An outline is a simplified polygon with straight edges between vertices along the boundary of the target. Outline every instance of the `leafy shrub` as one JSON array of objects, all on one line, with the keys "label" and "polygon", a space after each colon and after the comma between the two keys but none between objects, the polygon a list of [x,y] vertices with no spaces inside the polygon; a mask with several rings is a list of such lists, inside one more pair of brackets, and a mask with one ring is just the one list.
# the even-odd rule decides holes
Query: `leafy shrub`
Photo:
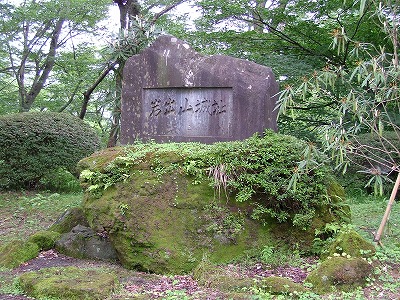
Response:
[{"label": "leafy shrub", "polygon": [[154,143],[138,144],[126,147],[119,156],[111,158],[108,164],[103,161],[101,166],[97,166],[96,157],[86,159],[80,162],[80,168],[84,169],[81,174],[81,181],[89,192],[98,193],[120,181],[126,180],[135,165],[150,164],[150,168],[158,174],[171,173],[171,168],[175,168],[193,177],[193,184],[206,181],[215,186],[218,195],[225,194],[239,202],[249,202],[256,203],[252,214],[253,218],[262,221],[272,217],[280,222],[290,222],[294,225],[306,229],[311,223],[319,208],[325,205],[334,205],[336,195],[331,195],[328,191],[334,181],[329,168],[323,164],[324,157],[315,158],[315,165],[305,174],[297,179],[295,190],[288,188],[299,162],[304,160],[304,150],[308,144],[294,137],[275,133],[271,131],[266,131],[264,137],[254,136],[243,141],[223,142],[208,145],[196,143],[178,143],[158,144]]},{"label": "leafy shrub", "polygon": [[62,192],[68,193],[81,192],[82,190],[80,185],[79,180],[76,175],[71,174],[71,173],[63,168],[58,169],[44,175],[40,180],[38,184],[39,188],[43,190]]},{"label": "leafy shrub", "polygon": [[49,113],[26,113],[5,115],[0,117],[0,188],[9,188],[13,189],[26,188],[35,188],[44,176],[61,168],[63,168],[73,174],[76,174],[76,165],[78,161],[94,152],[99,147],[99,141],[95,132],[81,120],[71,115],[56,113]]}]

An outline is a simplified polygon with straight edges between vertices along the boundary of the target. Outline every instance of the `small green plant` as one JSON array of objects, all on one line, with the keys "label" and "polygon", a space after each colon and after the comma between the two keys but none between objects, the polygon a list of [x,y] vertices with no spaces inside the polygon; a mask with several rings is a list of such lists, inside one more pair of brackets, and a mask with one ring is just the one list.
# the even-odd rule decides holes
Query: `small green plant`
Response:
[{"label": "small green plant", "polygon": [[284,265],[299,266],[302,262],[300,255],[300,251],[297,249],[289,249],[284,246],[264,246],[260,253],[260,258],[261,262],[268,265],[272,267],[276,267]]},{"label": "small green plant", "polygon": [[121,203],[119,206],[120,214],[123,216],[125,216],[127,213],[129,209],[129,205],[124,203]]},{"label": "small green plant", "polygon": [[243,215],[239,212],[235,213],[230,212],[228,208],[220,206],[214,203],[212,203],[204,208],[207,212],[207,226],[206,231],[210,232],[214,235],[220,235],[230,240],[234,240],[242,231],[244,227],[244,219]]},{"label": "small green plant", "polygon": [[[0,294],[15,295],[23,295],[24,293],[19,284],[17,278],[15,278],[11,281],[3,281],[0,275]],[[2,270],[2,268],[1,267],[0,270],[0,274]]]},{"label": "small green plant", "polygon": [[172,291],[166,291],[165,296],[163,296],[162,300],[189,300],[190,298],[187,294],[185,290],[174,290]]}]

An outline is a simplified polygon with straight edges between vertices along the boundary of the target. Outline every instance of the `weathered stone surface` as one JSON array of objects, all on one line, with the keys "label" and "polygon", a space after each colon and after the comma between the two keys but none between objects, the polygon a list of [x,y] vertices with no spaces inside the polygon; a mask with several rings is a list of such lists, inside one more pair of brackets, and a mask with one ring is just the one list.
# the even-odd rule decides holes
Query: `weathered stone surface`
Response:
[{"label": "weathered stone surface", "polygon": [[267,127],[277,131],[276,114],[274,110],[278,85],[270,68],[249,61],[221,55],[204,56],[192,50],[188,44],[172,36],[161,36],[148,48],[138,55],[133,56],[127,61],[124,71],[124,75],[121,117],[121,144],[133,143],[138,137],[145,140],[152,139],[162,142],[169,141],[198,141],[208,143],[218,141],[239,140],[247,138],[257,132],[262,133]]},{"label": "weathered stone surface", "polygon": [[74,207],[65,211],[48,230],[61,233],[65,233],[70,232],[76,225],[88,226],[88,223],[85,216],[84,215],[82,208],[78,207]]},{"label": "weathered stone surface", "polygon": [[80,258],[87,258],[100,260],[113,261],[117,260],[117,256],[114,248],[108,239],[100,236],[95,233],[91,228],[79,225],[77,225],[68,233],[63,234],[59,240],[57,241],[55,246],[58,251],[67,255]]},{"label": "weathered stone surface", "polygon": [[326,260],[319,265],[318,268],[311,272],[306,279],[306,282],[311,283],[314,291],[320,294],[328,293],[336,290],[343,291],[350,291],[366,284],[366,280],[371,273],[373,268],[366,260],[359,258],[332,257]]}]

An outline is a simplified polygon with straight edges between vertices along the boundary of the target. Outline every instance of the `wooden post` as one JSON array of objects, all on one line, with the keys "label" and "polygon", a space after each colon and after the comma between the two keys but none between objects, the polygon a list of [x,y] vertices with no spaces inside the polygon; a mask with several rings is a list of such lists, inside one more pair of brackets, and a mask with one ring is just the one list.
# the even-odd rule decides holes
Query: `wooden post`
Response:
[{"label": "wooden post", "polygon": [[398,190],[400,183],[400,172],[398,172],[398,174],[397,179],[391,194],[386,210],[382,220],[379,228],[375,235],[374,240],[375,242],[380,243],[381,236],[383,232],[385,226],[390,214],[391,209],[394,203],[396,194]]}]

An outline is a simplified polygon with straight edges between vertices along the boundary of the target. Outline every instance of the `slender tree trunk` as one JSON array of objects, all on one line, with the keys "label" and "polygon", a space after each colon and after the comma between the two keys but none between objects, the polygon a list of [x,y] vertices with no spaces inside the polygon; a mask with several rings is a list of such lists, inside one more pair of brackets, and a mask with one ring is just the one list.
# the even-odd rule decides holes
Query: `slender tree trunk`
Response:
[{"label": "slender tree trunk", "polygon": [[399,172],[394,186],[386,209],[380,225],[374,237],[374,241],[378,243],[380,243],[382,233],[389,218],[390,213],[393,205],[394,205],[396,195],[400,185],[400,172]]},{"label": "slender tree trunk", "polygon": [[116,61],[107,66],[102,72],[97,79],[94,84],[87,89],[83,94],[84,98],[84,100],[82,104],[80,113],[79,118],[84,120],[91,95],[96,88],[103,80],[108,74],[114,68],[117,63]]},{"label": "slender tree trunk", "polygon": [[[112,121],[110,133],[107,145],[107,147],[115,147],[119,139],[120,127],[121,105],[123,73],[123,69],[125,64],[125,60],[119,58],[118,63],[118,67],[115,73],[116,95],[115,93],[114,108],[112,114]],[[124,32],[130,29],[130,24],[131,20],[139,15],[140,11],[140,6],[137,0],[127,0],[126,2],[122,0],[114,0],[118,5],[120,13],[120,28],[122,32]]]},{"label": "slender tree trunk", "polygon": [[116,81],[116,90],[114,102],[114,108],[112,114],[112,123],[109,137],[107,145],[107,147],[112,147],[116,146],[117,143],[119,138],[120,130],[121,107],[122,87],[123,76],[122,74],[125,63],[121,61],[115,73]]}]

